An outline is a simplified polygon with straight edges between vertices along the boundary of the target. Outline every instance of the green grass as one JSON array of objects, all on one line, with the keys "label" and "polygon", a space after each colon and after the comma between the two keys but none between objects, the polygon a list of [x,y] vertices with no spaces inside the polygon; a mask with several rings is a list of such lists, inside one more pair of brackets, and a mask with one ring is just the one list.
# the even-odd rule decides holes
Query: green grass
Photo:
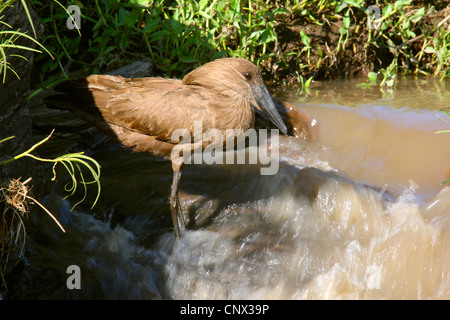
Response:
[{"label": "green grass", "polygon": [[[446,108],[448,109],[442,109],[441,111],[445,114],[447,118],[442,118],[442,119],[445,123],[450,124],[450,108]],[[437,134],[442,133],[450,133],[450,129],[446,130],[444,130],[436,131]],[[450,183],[450,178],[442,182],[442,185],[449,183]]]},{"label": "green grass", "polygon": [[[0,3],[0,74],[2,78],[2,83],[5,83],[7,72],[10,71],[18,78],[20,77],[15,70],[14,66],[9,62],[9,58],[16,57],[27,60],[23,55],[15,53],[11,53],[11,49],[15,49],[40,53],[44,51],[49,54],[48,50],[36,40],[36,30],[31,18],[29,10],[25,0],[20,0],[21,3],[30,22],[34,34],[34,38],[31,36],[19,30],[12,30],[11,26],[2,20],[3,17],[2,12],[7,8],[19,0],[8,0]],[[36,44],[41,50],[30,47],[29,46],[21,45],[17,43],[20,38],[25,38]]]},{"label": "green grass", "polygon": [[[444,122],[447,122],[445,123],[450,124],[450,108],[446,109],[448,110],[441,110],[448,118],[449,119],[444,119],[443,117]],[[450,133],[450,130],[440,130],[442,131],[438,131],[435,133]]]},{"label": "green grass", "polygon": [[[28,215],[30,205],[38,205],[54,222],[65,233],[64,228],[53,214],[42,204],[28,193],[32,188],[28,183],[33,179],[30,177],[26,180],[21,182],[21,178],[0,182],[0,212],[2,216],[0,227],[1,228],[0,235],[1,240],[0,251],[0,295],[5,295],[7,291],[7,285],[5,280],[5,276],[22,256],[25,247],[27,234],[25,221]],[[93,159],[81,153],[76,153],[66,154],[53,159],[49,159],[41,158],[32,154],[33,151],[48,141],[53,133],[53,130],[50,135],[32,146],[27,150],[9,159],[0,162],[0,167],[5,166],[14,161],[19,161],[24,157],[30,157],[41,162],[48,162],[53,163],[53,176],[52,180],[56,180],[56,166],[61,165],[65,168],[71,179],[71,181],[64,187],[71,197],[75,192],[80,183],[83,187],[84,191],[84,196],[72,208],[84,201],[88,193],[87,186],[91,184],[97,184],[97,196],[92,206],[96,204],[100,194],[100,165]],[[12,139],[14,139],[14,135],[0,140],[0,144]],[[87,181],[84,172],[87,171],[91,176],[93,180]]]},{"label": "green grass", "polygon": [[[128,1],[110,0],[70,1],[65,6],[73,4],[80,5],[82,18],[81,33],[66,28],[67,12],[57,3],[46,1],[32,1],[46,31],[40,40],[56,59],[52,60],[43,54],[36,58],[41,66],[41,81],[46,87],[69,76],[104,72],[124,65],[140,58],[148,57],[153,60],[158,75],[170,77],[180,77],[199,65],[217,58],[229,56],[247,58],[256,63],[267,77],[275,81],[280,81],[299,74],[306,79],[322,70],[339,69],[341,60],[351,58],[355,38],[360,38],[368,55],[376,56],[371,72],[377,72],[394,64],[397,73],[429,74],[443,78],[448,75],[450,64],[450,37],[445,19],[433,22],[428,17],[438,11],[431,4],[424,7],[414,6],[412,0],[401,0],[395,1],[379,0],[380,18],[372,22],[380,28],[367,28],[369,20],[374,18],[367,9],[374,1],[352,0],[304,0],[284,1],[188,0],[164,1],[132,0]],[[294,20],[300,25],[338,26],[339,37],[335,43],[330,43],[328,47],[317,43],[304,27],[298,33],[298,46],[288,51],[282,48],[280,27]]]},{"label": "green grass", "polygon": [[[61,75],[67,76],[67,71],[78,68],[90,73],[97,73],[120,66],[140,57],[147,56],[152,59],[159,73],[164,76],[181,76],[199,65],[220,57],[230,56],[247,58],[259,64],[275,56],[273,46],[277,39],[275,32],[275,18],[279,13],[286,12],[283,8],[275,9],[261,1],[249,2],[245,5],[238,1],[188,1],[178,0],[172,2],[157,0],[152,2],[146,1],[91,1],[90,7],[82,6],[83,25],[81,29],[82,38],[63,27],[68,16],[59,6],[35,1],[39,15],[44,17],[41,22],[52,31],[45,34],[42,41],[55,57],[57,61],[51,61],[42,56],[37,59],[43,63],[42,82],[51,83]],[[51,78],[48,74],[60,73]]]},{"label": "green grass", "polygon": [[[52,159],[43,158],[33,155],[34,150],[49,140],[55,130],[53,130],[49,136],[35,144],[27,150],[9,159],[0,162],[0,166],[6,165],[11,162],[16,161],[24,157],[29,157],[41,162],[48,162],[53,163],[52,171],[53,175],[52,181],[56,181],[56,166],[61,165],[65,168],[71,179],[69,183],[65,186],[65,190],[70,194],[66,197],[73,196],[80,182],[84,190],[84,195],[81,200],[75,203],[72,209],[76,207],[80,203],[85,200],[87,193],[87,186],[91,184],[97,184],[97,195],[92,206],[94,207],[99,198],[101,190],[100,177],[100,166],[96,160],[83,154],[82,152],[65,154]],[[83,168],[85,168],[92,178],[92,180],[88,181],[86,179]],[[0,144],[15,137],[13,136],[0,140]]]},{"label": "green grass", "polygon": [[[61,230],[65,232],[63,227],[52,213],[36,199],[30,195],[32,176],[24,181],[13,178],[0,182],[0,214],[2,215],[0,236],[1,240],[0,251],[0,297],[4,296],[8,290],[5,275],[12,270],[22,256],[24,251],[27,236],[25,219],[28,215],[30,206],[37,205],[48,214]],[[46,57],[54,64],[51,54],[37,39],[36,29],[31,18],[30,10],[25,0],[20,0],[20,6],[24,11],[30,23],[33,34],[28,34],[20,30],[14,30],[12,26],[3,21],[5,11],[8,7],[17,4],[19,0],[0,1],[0,76],[4,84],[7,80],[7,73],[11,73],[20,79],[16,69],[21,66],[12,65],[18,60],[13,58],[27,59],[24,54],[25,50],[37,53],[46,53]],[[50,139],[51,133],[48,137],[37,143],[27,150],[9,159],[0,162],[0,166],[8,166],[11,162],[18,161],[24,157],[30,157],[41,162],[53,162],[53,180],[57,179],[55,168],[58,164],[63,165],[72,180],[65,188],[69,195],[73,195],[81,183],[84,189],[84,196],[73,207],[77,205],[85,199],[88,191],[86,187],[90,184],[97,184],[98,192],[94,204],[98,201],[100,190],[100,166],[95,160],[80,153],[66,154],[53,159],[46,159],[38,157],[32,154],[35,149]],[[13,136],[0,139],[0,144],[15,138]],[[84,172],[88,171],[92,177],[92,181],[87,181]]]},{"label": "green grass", "polygon": [[[87,192],[86,185],[96,183],[98,187],[98,193],[93,205],[97,202],[100,192],[100,184],[99,180],[100,172],[100,165],[93,159],[80,153],[63,155],[54,159],[42,159],[30,153],[50,138],[51,133],[47,138],[33,146],[28,150],[10,159],[0,162],[0,166],[6,165],[23,157],[30,157],[42,162],[50,162],[54,163],[53,170],[54,175],[53,179],[56,179],[55,169],[56,165],[60,164],[64,166],[71,178],[72,184],[66,187],[66,191],[70,192],[70,196],[74,194],[77,188],[77,173],[85,190],[85,194],[82,200],[76,203],[75,206],[85,199]],[[12,27],[2,20],[4,10],[18,2],[19,0],[8,0],[0,3],[0,74],[4,83],[6,79],[7,70],[15,74],[19,78],[18,74],[15,71],[14,67],[8,60],[12,57],[17,57],[27,60],[19,51],[30,51],[38,53],[47,52],[46,57],[51,59],[48,61],[54,62],[50,53],[40,42],[31,36],[19,30],[12,30]],[[20,0],[22,6],[28,18],[32,28],[34,37],[36,37],[36,31],[32,21],[29,9],[25,0]],[[26,38],[43,50],[38,50],[27,46],[16,44],[20,38]],[[94,180],[87,183],[84,177],[82,167],[87,168]],[[58,1],[54,0],[50,4],[55,3],[62,10],[67,13],[67,10]],[[0,140],[1,143],[14,138],[14,135]],[[19,53],[11,54],[10,49],[15,49]]]}]

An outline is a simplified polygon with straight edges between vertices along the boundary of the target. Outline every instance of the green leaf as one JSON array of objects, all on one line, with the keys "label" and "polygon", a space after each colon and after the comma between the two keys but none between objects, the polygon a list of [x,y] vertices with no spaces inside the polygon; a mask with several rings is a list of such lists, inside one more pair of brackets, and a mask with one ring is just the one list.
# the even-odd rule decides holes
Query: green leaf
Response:
[{"label": "green leaf", "polygon": [[305,88],[309,88],[311,83],[313,79],[313,77],[309,77],[311,78],[307,79],[304,85]]},{"label": "green leaf", "polygon": [[200,0],[199,5],[199,9],[202,10],[205,8],[208,3],[208,0]]},{"label": "green leaf", "polygon": [[388,3],[382,10],[382,16],[385,17],[389,16],[392,13],[393,9],[392,5]]},{"label": "green leaf", "polygon": [[184,56],[180,58],[180,62],[185,63],[193,63],[198,62],[196,61],[198,60],[193,57],[184,57]]},{"label": "green leaf", "polygon": [[148,23],[146,25],[143,30],[144,32],[148,32],[150,33],[157,29],[160,25],[161,18],[160,17],[156,17],[158,18],[152,20]]},{"label": "green leaf", "polygon": [[401,10],[404,6],[409,5],[410,5],[410,4],[412,0],[399,0],[395,2],[394,5],[395,10]]},{"label": "green leaf", "polygon": [[368,79],[370,83],[372,83],[376,84],[378,75],[376,72],[369,72],[368,75]]},{"label": "green leaf", "polygon": [[310,39],[308,35],[302,30],[300,30],[300,33],[301,41],[304,45],[309,47],[310,45]]},{"label": "green leaf", "polygon": [[33,31],[35,38],[37,38],[37,36],[35,28],[29,11],[27,4],[25,0],[21,0],[22,6],[23,6],[26,13],[28,19]]},{"label": "green leaf", "polygon": [[343,25],[345,29],[349,29],[350,25],[350,16],[349,14],[350,10],[348,10],[345,15],[343,21]]},{"label": "green leaf", "polygon": [[356,85],[356,86],[361,88],[363,89],[367,89],[372,87],[372,84],[370,83],[359,83],[357,84]]},{"label": "green leaf", "polygon": [[147,0],[132,0],[129,2],[136,4],[140,6],[147,7],[149,7],[151,1]]},{"label": "green leaf", "polygon": [[424,7],[420,9],[414,14],[414,15],[410,17],[410,21],[414,23],[416,23],[422,19],[422,18],[425,14],[425,7]]},{"label": "green leaf", "polygon": [[344,9],[344,8],[348,7],[348,5],[345,1],[341,1],[341,3],[336,7],[335,12],[338,13]]}]

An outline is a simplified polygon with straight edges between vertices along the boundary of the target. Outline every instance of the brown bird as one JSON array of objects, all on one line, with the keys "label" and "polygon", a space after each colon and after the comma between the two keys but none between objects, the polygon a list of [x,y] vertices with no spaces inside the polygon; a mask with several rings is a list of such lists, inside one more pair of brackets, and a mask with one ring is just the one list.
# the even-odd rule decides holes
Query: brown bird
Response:
[{"label": "brown bird", "polygon": [[203,133],[209,129],[219,129],[224,135],[226,129],[241,129],[245,131],[253,127],[255,120],[255,108],[261,111],[286,135],[287,130],[257,67],[252,63],[242,58],[224,58],[207,63],[187,74],[182,80],[159,78],[124,78],[120,76],[93,75],[81,80],[72,80],[59,85],[54,89],[64,93],[46,98],[43,102],[50,107],[64,109],[91,123],[105,133],[116,138],[125,146],[137,152],[149,152],[172,161],[173,177],[170,198],[170,206],[174,227],[175,237],[179,238],[181,230],[185,225],[178,198],[178,186],[181,176],[182,162],[171,159],[172,149],[181,141],[172,141],[172,133],[177,129],[187,129],[193,136],[194,128],[194,121],[201,121]]}]

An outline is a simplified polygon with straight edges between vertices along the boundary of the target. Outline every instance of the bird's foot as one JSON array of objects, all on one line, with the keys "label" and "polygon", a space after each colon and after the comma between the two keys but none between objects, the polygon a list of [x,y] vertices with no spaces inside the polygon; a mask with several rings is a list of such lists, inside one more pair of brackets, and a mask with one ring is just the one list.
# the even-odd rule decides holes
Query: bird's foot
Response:
[{"label": "bird's foot", "polygon": [[172,198],[174,197],[171,197],[170,202],[171,212],[174,229],[175,239],[179,239],[183,231],[185,230],[186,226],[183,213],[181,207],[178,197]]}]

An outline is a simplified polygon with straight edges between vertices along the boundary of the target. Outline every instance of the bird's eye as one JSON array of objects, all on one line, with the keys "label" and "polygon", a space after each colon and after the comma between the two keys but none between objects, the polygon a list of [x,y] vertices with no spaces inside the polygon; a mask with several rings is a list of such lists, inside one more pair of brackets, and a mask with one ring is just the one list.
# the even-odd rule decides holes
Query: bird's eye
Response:
[{"label": "bird's eye", "polygon": [[246,72],[245,74],[244,72],[244,76],[247,80],[251,80],[252,79],[252,75],[250,73]]}]

